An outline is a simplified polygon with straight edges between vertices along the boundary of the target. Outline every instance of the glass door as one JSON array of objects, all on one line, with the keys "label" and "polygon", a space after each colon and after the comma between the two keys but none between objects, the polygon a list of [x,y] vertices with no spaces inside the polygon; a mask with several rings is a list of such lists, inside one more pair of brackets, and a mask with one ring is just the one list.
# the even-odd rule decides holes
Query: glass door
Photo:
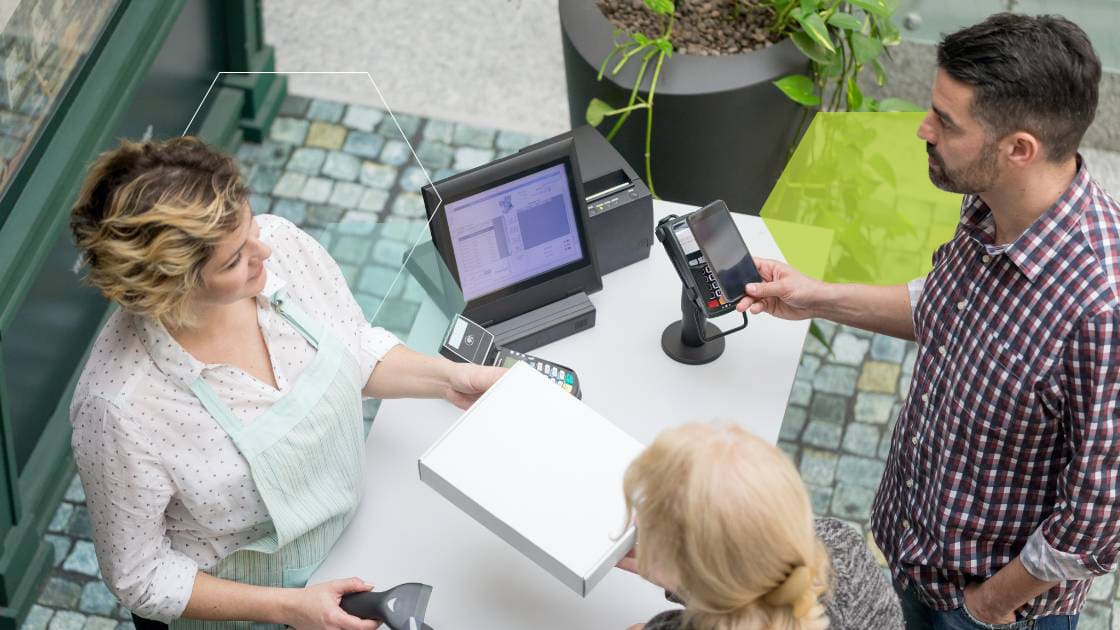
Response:
[{"label": "glass door", "polygon": [[936,43],[942,35],[982,20],[993,13],[1009,11],[1031,15],[1048,14],[1062,15],[1079,25],[1089,36],[1106,70],[1120,73],[1120,37],[1116,37],[1116,29],[1120,22],[1120,0],[902,0],[896,16],[905,37],[918,41]]}]

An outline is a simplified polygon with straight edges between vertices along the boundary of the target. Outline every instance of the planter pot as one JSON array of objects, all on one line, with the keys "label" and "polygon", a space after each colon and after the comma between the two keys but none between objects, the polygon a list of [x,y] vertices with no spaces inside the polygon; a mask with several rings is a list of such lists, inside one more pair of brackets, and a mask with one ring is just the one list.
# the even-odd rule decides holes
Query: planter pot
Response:
[{"label": "planter pot", "polygon": [[[801,115],[801,108],[772,85],[772,81],[792,73],[808,73],[809,62],[788,39],[761,50],[741,54],[718,56],[701,56],[676,53],[664,63],[656,88],[652,140],[652,178],[657,195],[664,199],[701,205],[715,199],[724,199],[733,211],[757,214],[780,175]],[[612,26],[592,0],[561,0],[559,5],[572,127],[585,124],[585,113],[591,98],[599,98],[617,107],[624,106],[635,83],[638,65],[633,58],[617,76],[606,73],[601,81],[597,80],[599,66],[612,49]],[[640,175],[645,176],[646,111],[634,112],[612,142]],[[616,120],[610,117],[598,129],[605,135]],[[652,75],[652,63],[641,88],[648,88]]]}]

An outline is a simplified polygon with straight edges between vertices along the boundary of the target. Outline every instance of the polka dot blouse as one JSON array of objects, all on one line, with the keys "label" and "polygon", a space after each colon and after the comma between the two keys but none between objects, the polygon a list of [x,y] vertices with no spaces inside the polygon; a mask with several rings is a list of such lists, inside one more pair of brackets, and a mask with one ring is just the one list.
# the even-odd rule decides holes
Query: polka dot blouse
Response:
[{"label": "polka dot blouse", "polygon": [[269,305],[265,297],[280,288],[306,312],[326,325],[355,353],[365,382],[376,364],[399,340],[389,332],[368,325],[333,258],[312,238],[282,217],[257,216],[262,240],[271,247],[266,287],[257,300],[258,321],[268,348],[279,390],[230,365],[204,364],[185,352],[158,322],[116,310],[99,334],[76,389],[70,412],[73,429],[72,447],[86,495],[100,568],[107,585],[126,607],[143,617],[165,621],[179,617],[188,602],[197,571],[214,568],[221,559],[272,531],[267,511],[252,480],[248,466],[226,433],[187,388],[201,375],[240,422],[249,425],[289,390],[316,353],[309,343]]}]

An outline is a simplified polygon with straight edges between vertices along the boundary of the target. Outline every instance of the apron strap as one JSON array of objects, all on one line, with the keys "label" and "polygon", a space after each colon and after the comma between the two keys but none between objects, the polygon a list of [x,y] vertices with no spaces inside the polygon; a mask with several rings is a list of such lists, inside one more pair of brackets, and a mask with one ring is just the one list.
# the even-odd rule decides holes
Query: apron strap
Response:
[{"label": "apron strap", "polygon": [[192,384],[190,389],[200,401],[204,407],[233,440],[238,449],[244,452],[242,441],[242,433],[243,427],[224,403],[220,401],[213,389],[204,381],[200,375]]},{"label": "apron strap", "polygon": [[[200,376],[189,387],[211,415],[227,433],[242,454],[254,453],[259,445],[258,440],[250,439],[242,424],[219,398],[211,387]],[[291,300],[286,297],[282,290],[277,292],[270,298],[270,302],[281,316],[287,321],[318,351],[324,330],[321,323],[308,315]]]},{"label": "apron strap", "polygon": [[280,289],[270,299],[271,304],[281,316],[293,326],[314,348],[318,349],[323,332],[322,323],[303,312],[294,301],[290,299]]}]

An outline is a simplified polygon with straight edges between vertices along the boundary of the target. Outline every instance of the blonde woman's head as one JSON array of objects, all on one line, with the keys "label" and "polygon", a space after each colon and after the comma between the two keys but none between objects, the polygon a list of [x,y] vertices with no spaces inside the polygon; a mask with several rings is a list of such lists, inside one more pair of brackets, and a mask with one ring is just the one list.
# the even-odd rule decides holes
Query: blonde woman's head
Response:
[{"label": "blonde woman's head", "polygon": [[829,569],[828,553],[815,535],[809,497],[794,466],[780,450],[735,425],[690,424],[665,431],[631,464],[625,476],[624,489],[629,513],[639,520],[638,570],[644,575],[669,575],[686,601],[686,623],[697,630],[817,630],[828,626],[821,598],[828,589]]},{"label": "blonde woman's head", "polygon": [[90,169],[71,215],[71,231],[88,269],[88,281],[125,310],[161,321],[170,328],[195,324],[200,311],[208,305],[229,303],[261,291],[265,277],[263,262],[270,252],[257,238],[258,231],[247,204],[247,192],[237,165],[231,158],[195,138],[187,137],[164,141],[122,142],[118,147],[99,156]]}]

